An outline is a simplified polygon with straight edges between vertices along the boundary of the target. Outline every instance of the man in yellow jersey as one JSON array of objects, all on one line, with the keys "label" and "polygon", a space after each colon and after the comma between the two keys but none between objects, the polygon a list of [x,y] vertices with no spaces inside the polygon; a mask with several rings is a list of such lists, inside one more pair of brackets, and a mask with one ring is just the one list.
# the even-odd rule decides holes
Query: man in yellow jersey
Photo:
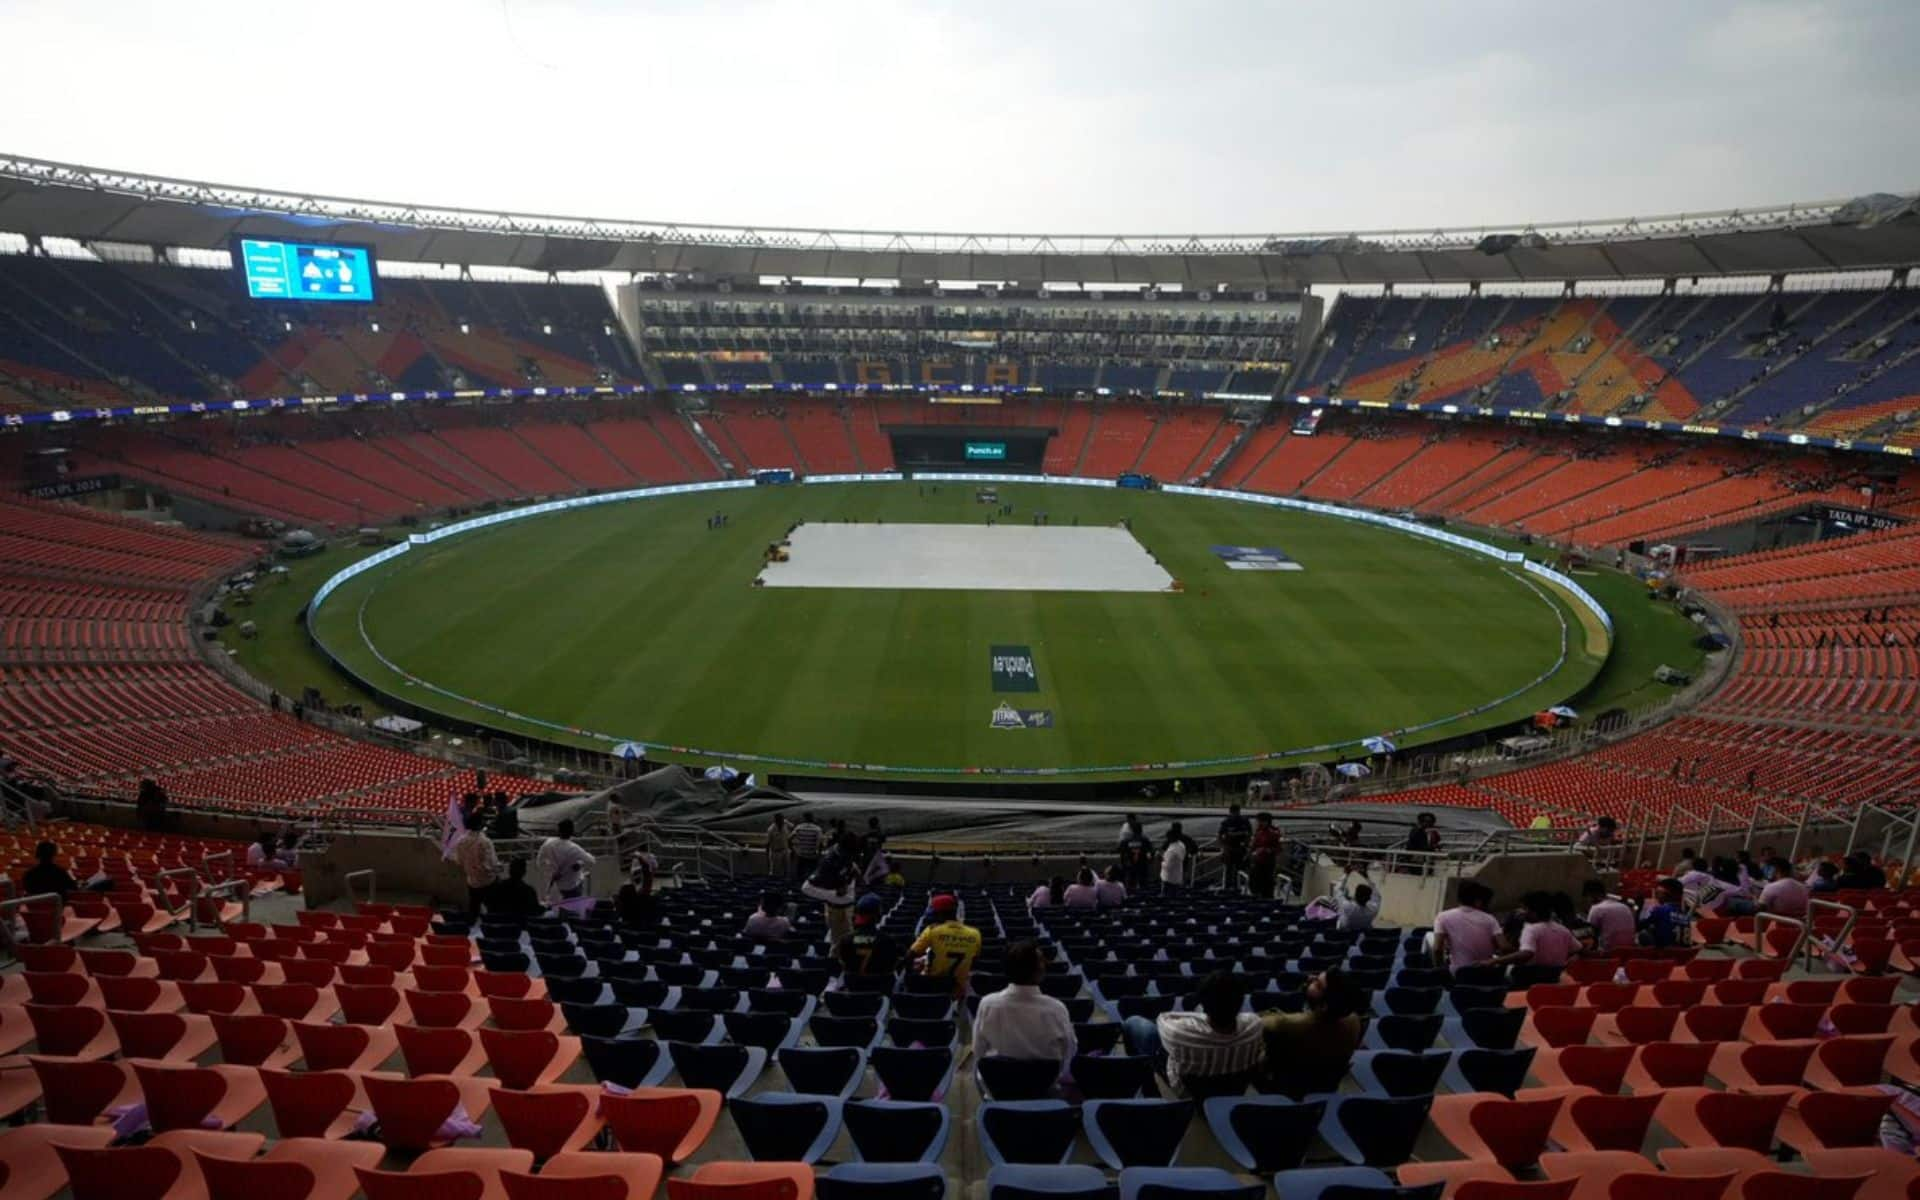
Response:
[{"label": "man in yellow jersey", "polygon": [[931,920],[910,949],[909,957],[923,974],[934,977],[951,977],[956,994],[964,992],[973,961],[982,947],[981,932],[959,920],[957,898],[951,894],[940,894],[933,897],[929,905]]}]

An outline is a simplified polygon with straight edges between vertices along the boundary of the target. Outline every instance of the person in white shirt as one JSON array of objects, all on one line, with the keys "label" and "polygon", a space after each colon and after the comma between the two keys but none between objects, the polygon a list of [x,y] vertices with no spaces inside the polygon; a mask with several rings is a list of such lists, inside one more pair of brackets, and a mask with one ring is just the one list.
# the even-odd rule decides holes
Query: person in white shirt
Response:
[{"label": "person in white shirt", "polygon": [[1500,922],[1487,909],[1495,897],[1491,889],[1476,880],[1469,879],[1461,882],[1458,891],[1459,904],[1440,913],[1434,921],[1433,948],[1436,966],[1454,970],[1487,962],[1498,953],[1504,940]]},{"label": "person in white shirt", "polygon": [[993,1055],[1016,1059],[1057,1062],[1063,1071],[1078,1050],[1071,1017],[1063,1002],[1044,994],[1038,985],[1046,972],[1046,961],[1036,942],[1024,939],[1008,947],[1005,959],[1007,986],[981,999],[974,1021],[972,1047],[977,1061]]},{"label": "person in white shirt", "polygon": [[1038,885],[1027,901],[1029,909],[1064,906],[1068,883],[1063,876],[1055,876],[1048,882]]},{"label": "person in white shirt", "polygon": [[1609,953],[1617,949],[1634,946],[1636,939],[1636,917],[1634,911],[1621,901],[1608,895],[1604,884],[1597,880],[1589,880],[1583,887],[1583,897],[1589,905],[1586,918],[1594,931],[1596,947],[1601,953]]},{"label": "person in white shirt", "polygon": [[1759,911],[1802,920],[1808,912],[1810,893],[1809,886],[1795,876],[1791,863],[1783,858],[1774,858],[1770,863],[1772,877],[1759,894],[1757,905]]},{"label": "person in white shirt", "polygon": [[1079,871],[1074,882],[1065,888],[1064,900],[1067,907],[1093,909],[1100,905],[1100,896],[1098,883],[1092,869],[1083,866]]},{"label": "person in white shirt", "polygon": [[[1381,906],[1381,897],[1369,883],[1360,884],[1349,891],[1347,887],[1347,880],[1344,878],[1335,884],[1333,896],[1337,913],[1336,930],[1342,932],[1363,931],[1371,928]],[[1367,878],[1362,870],[1361,878]]]},{"label": "person in white shirt", "polygon": [[283,853],[279,850],[277,836],[271,833],[263,833],[247,848],[246,863],[249,868],[264,871],[276,871],[293,869],[294,855],[291,849]]},{"label": "person in white shirt", "polygon": [[1120,878],[1120,869],[1116,866],[1108,866],[1103,877],[1097,884],[1098,905],[1102,908],[1118,907],[1126,902],[1127,888]]},{"label": "person in white shirt", "polygon": [[1185,883],[1188,866],[1188,848],[1185,841],[1179,836],[1177,823],[1161,855],[1160,877],[1163,889],[1180,887]]},{"label": "person in white shirt", "polygon": [[1523,900],[1525,922],[1517,949],[1492,960],[1493,966],[1526,964],[1546,968],[1564,967],[1577,951],[1579,945],[1573,934],[1553,918],[1553,902],[1550,894],[1543,892],[1531,892]]},{"label": "person in white shirt", "polygon": [[536,856],[536,867],[545,875],[547,882],[544,898],[548,904],[578,898],[585,893],[586,875],[595,861],[594,856],[573,841],[574,826],[571,820],[561,820],[555,836],[544,841]]}]

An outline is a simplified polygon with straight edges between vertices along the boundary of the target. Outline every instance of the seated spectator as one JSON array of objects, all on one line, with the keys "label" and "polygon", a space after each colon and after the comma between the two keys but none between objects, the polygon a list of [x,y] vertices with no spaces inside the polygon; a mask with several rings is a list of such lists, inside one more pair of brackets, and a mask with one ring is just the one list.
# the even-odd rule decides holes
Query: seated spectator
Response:
[{"label": "seated spectator", "polygon": [[1110,865],[1097,885],[1099,907],[1105,908],[1118,907],[1125,903],[1128,894],[1126,886],[1122,881],[1120,867]]},{"label": "seated spectator", "polygon": [[1839,891],[1839,867],[1830,860],[1821,860],[1814,865],[1813,875],[1808,884],[1810,893],[1816,895],[1833,893]]},{"label": "seated spectator", "polygon": [[748,917],[743,927],[743,936],[763,942],[784,939],[791,933],[792,923],[785,914],[786,902],[781,893],[770,891],[763,894],[757,911]]},{"label": "seated spectator", "polygon": [[1527,894],[1523,901],[1524,924],[1514,952],[1493,958],[1493,965],[1530,965],[1548,968],[1564,967],[1577,950],[1577,942],[1573,934],[1554,918],[1554,897],[1543,890]]},{"label": "seated spectator", "polygon": [[1124,1021],[1124,1037],[1132,1054],[1156,1056],[1160,1071],[1176,1095],[1196,1098],[1241,1092],[1261,1067],[1264,1050],[1264,1029],[1260,1015],[1241,1011],[1246,995],[1243,982],[1234,971],[1216,970],[1204,977],[1190,999],[1199,1011],[1161,1013],[1156,1019],[1134,1016]]},{"label": "seated spectator", "polygon": [[138,785],[135,808],[142,827],[150,831],[157,831],[165,828],[170,799],[164,788],[153,778],[143,778]]},{"label": "seated spectator", "polygon": [[1503,940],[1500,923],[1488,910],[1494,895],[1491,889],[1478,881],[1469,879],[1461,882],[1458,889],[1458,903],[1437,916],[1434,924],[1433,945],[1435,965],[1451,970],[1489,962],[1498,953]]},{"label": "seated spectator", "polygon": [[973,1051],[977,1061],[990,1055],[1057,1062],[1063,1070],[1076,1051],[1076,1040],[1071,1018],[1063,1002],[1043,993],[1039,984],[1046,971],[1046,960],[1035,940],[1021,940],[1008,947],[1005,958],[1006,987],[983,998],[973,1019]]},{"label": "seated spectator", "polygon": [[[1337,912],[1336,930],[1342,932],[1363,931],[1371,928],[1381,906],[1381,897],[1369,883],[1360,884],[1349,891],[1346,878],[1342,878],[1335,886],[1331,899]],[[1361,878],[1367,878],[1362,869]]]},{"label": "seated spectator", "polygon": [[1656,886],[1652,903],[1641,910],[1638,926],[1642,941],[1645,945],[1661,948],[1671,947],[1680,943],[1688,924],[1688,920],[1684,906],[1684,887],[1679,879],[1669,878],[1660,881]]},{"label": "seated spectator", "polygon": [[1337,1091],[1364,1033],[1365,1025],[1361,1014],[1366,1001],[1365,991],[1344,972],[1336,967],[1311,978],[1305,990],[1307,1007],[1302,1013],[1268,1012],[1261,1017],[1268,1078],[1273,1091],[1297,1099],[1308,1094]]},{"label": "seated spectator", "polygon": [[280,852],[276,835],[269,832],[260,834],[248,848],[246,854],[246,866],[256,870],[269,871],[292,870],[295,865],[292,854]]},{"label": "seated spectator", "polygon": [[1807,885],[1795,877],[1790,862],[1782,858],[1775,858],[1767,864],[1772,878],[1761,891],[1757,906],[1760,911],[1779,916],[1803,919],[1807,913],[1810,893]]},{"label": "seated spectator", "polygon": [[616,911],[621,925],[631,928],[649,928],[655,924],[655,904],[654,889],[657,860],[643,847],[633,860],[629,880],[618,891],[615,898]]},{"label": "seated spectator", "polygon": [[1887,877],[1884,871],[1875,865],[1869,852],[1857,851],[1845,859],[1845,869],[1841,871],[1837,880],[1837,888],[1844,891],[1881,889],[1887,887]]},{"label": "seated spectator", "polygon": [[930,977],[952,978],[956,995],[964,992],[973,962],[982,947],[982,937],[979,930],[966,924],[959,918],[957,898],[949,892],[932,897],[929,908],[933,923],[924,928],[909,950],[910,959],[921,973]]},{"label": "seated spectator", "polygon": [[1050,881],[1037,886],[1027,902],[1029,909],[1064,906],[1066,902],[1067,883],[1063,876],[1054,876]]},{"label": "seated spectator", "polygon": [[535,889],[525,880],[529,863],[524,856],[517,856],[508,863],[508,877],[489,888],[484,903],[488,913],[506,916],[528,917],[540,915],[547,910]]},{"label": "seated spectator", "polygon": [[1087,867],[1081,867],[1074,883],[1066,887],[1064,893],[1064,902],[1067,907],[1090,909],[1098,907],[1100,903],[1098,883],[1092,870]]},{"label": "seated spectator", "polygon": [[22,876],[23,896],[55,894],[63,901],[73,892],[80,890],[80,885],[66,869],[56,864],[57,846],[52,841],[40,841],[35,849],[36,865],[28,869]]},{"label": "seated spectator", "polygon": [[1593,931],[1596,949],[1603,954],[1608,954],[1617,949],[1634,946],[1636,937],[1636,924],[1634,912],[1622,901],[1609,895],[1604,884],[1597,880],[1589,880],[1583,887],[1583,896],[1588,905],[1586,919]]},{"label": "seated spectator", "polygon": [[1696,913],[1712,916],[1725,916],[1746,915],[1726,911],[1730,901],[1734,896],[1737,884],[1722,879],[1712,871],[1710,862],[1702,857],[1696,857],[1679,880]]},{"label": "seated spectator", "polygon": [[852,931],[836,950],[836,956],[845,974],[863,976],[889,976],[897,973],[900,965],[900,953],[897,941],[878,926],[885,906],[879,896],[870,893],[860,897],[853,908]]}]

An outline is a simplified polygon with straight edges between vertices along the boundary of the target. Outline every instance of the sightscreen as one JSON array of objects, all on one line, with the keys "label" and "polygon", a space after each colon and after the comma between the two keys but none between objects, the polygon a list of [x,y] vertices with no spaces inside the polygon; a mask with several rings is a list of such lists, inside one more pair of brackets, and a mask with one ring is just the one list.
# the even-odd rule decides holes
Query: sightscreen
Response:
[{"label": "sightscreen", "polygon": [[243,238],[236,239],[235,262],[243,275],[249,297],[257,300],[367,303],[375,300],[374,255],[370,247],[341,244],[322,244]]}]

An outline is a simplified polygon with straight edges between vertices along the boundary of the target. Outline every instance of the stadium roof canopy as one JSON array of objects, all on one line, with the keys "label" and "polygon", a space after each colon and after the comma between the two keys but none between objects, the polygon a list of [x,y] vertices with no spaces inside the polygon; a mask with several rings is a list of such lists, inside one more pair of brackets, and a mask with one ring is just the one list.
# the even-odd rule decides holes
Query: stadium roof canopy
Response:
[{"label": "stadium roof canopy", "polygon": [[701,274],[715,278],[768,276],[1038,283],[1136,283],[1199,289],[1217,285],[1285,290],[1314,285],[1495,283],[1811,273],[1920,265],[1920,197],[1882,196],[1719,212],[1593,221],[1442,229],[1240,234],[1002,234],[802,229],[529,215],[303,195],[147,176],[0,155],[0,230],[28,235],[162,246],[225,248],[239,235],[364,243],[386,259],[534,269]]}]

